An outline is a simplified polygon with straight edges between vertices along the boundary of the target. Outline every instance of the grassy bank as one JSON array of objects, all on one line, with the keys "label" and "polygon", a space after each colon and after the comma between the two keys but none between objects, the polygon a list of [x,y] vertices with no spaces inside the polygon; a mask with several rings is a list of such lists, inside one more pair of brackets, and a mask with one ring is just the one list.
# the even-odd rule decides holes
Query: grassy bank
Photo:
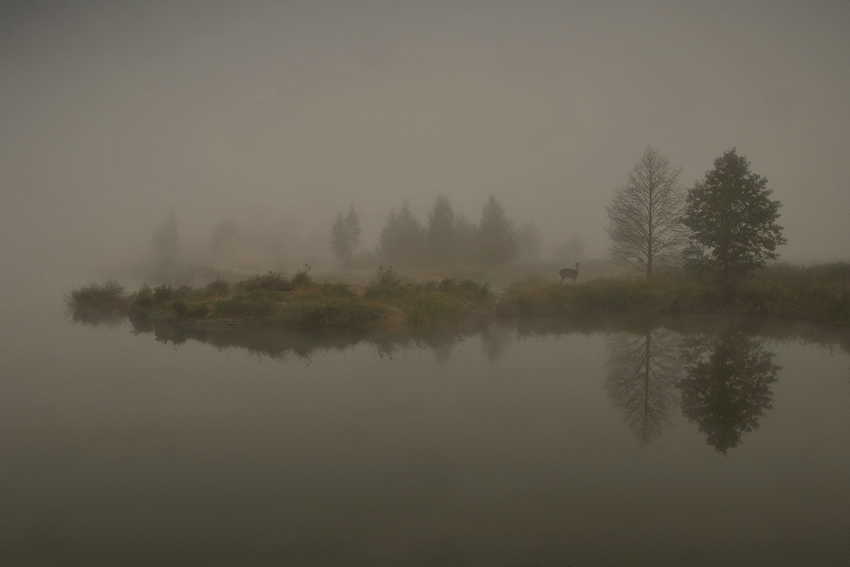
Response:
[{"label": "grassy bank", "polygon": [[503,316],[565,316],[579,312],[648,313],[715,313],[780,317],[846,326],[850,325],[850,263],[832,263],[807,267],[779,264],[759,272],[733,285],[725,285],[684,273],[663,275],[650,281],[598,278],[579,285],[563,285],[538,279],[527,279],[509,287],[498,306],[498,315]]},{"label": "grassy bank", "polygon": [[273,326],[296,329],[394,329],[458,322],[474,314],[493,313],[502,317],[526,316],[567,317],[597,313],[632,314],[639,316],[658,313],[689,313],[769,316],[850,327],[850,263],[833,263],[807,267],[778,264],[729,286],[683,273],[661,275],[651,281],[598,278],[579,284],[562,284],[532,276],[512,284],[497,301],[487,287],[470,280],[445,279],[438,283],[411,283],[391,270],[380,269],[367,286],[357,288],[344,284],[315,282],[305,270],[290,277],[282,272],[271,272],[231,284],[219,279],[202,288],[162,285],[152,288],[146,285],[132,293],[114,281],[86,286],[71,291],[66,299],[73,320],[89,324],[117,324],[127,316],[134,322],[167,322],[173,326],[204,328],[228,326]]},{"label": "grassy bank", "polygon": [[415,284],[407,282],[390,270],[379,270],[373,281],[363,289],[357,290],[345,284],[315,282],[305,270],[291,277],[281,272],[270,272],[233,284],[217,280],[202,288],[162,285],[152,288],[146,285],[131,294],[115,281],[85,286],[71,291],[66,299],[73,320],[95,325],[103,323],[110,324],[126,316],[135,322],[167,322],[172,325],[197,328],[229,326],[275,326],[298,329],[356,329],[382,327],[424,326],[459,320],[474,312],[486,312],[493,303],[493,297],[486,287],[469,280],[457,282],[448,278],[439,283]]}]

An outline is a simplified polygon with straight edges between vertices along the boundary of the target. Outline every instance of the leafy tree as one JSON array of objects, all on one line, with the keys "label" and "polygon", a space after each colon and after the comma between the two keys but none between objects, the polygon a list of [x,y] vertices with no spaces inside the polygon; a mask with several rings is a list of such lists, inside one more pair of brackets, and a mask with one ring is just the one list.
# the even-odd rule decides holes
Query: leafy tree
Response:
[{"label": "leafy tree", "polygon": [[430,214],[426,234],[427,245],[431,261],[435,264],[451,264],[456,260],[457,252],[457,234],[455,226],[455,216],[448,199],[441,195],[436,198]]},{"label": "leafy tree", "polygon": [[729,449],[737,446],[740,442],[742,434],[759,428],[759,419],[772,405],[773,394],[770,387],[777,379],[777,373],[782,368],[773,363],[774,354],[764,349],[762,340],[751,337],[734,328],[718,337],[693,339],[685,349],[686,369],[687,375],[680,383],[683,415],[692,423],[696,423],[700,432],[705,434],[708,442],[719,452],[725,455]]},{"label": "leafy tree", "polygon": [[512,221],[507,216],[504,209],[494,196],[491,196],[483,208],[481,220],[479,226],[479,258],[482,263],[488,265],[500,265],[505,264],[514,259],[518,254],[517,236]]},{"label": "leafy tree", "polygon": [[344,216],[342,212],[338,212],[337,217],[332,227],[331,234],[331,241],[333,252],[345,265],[351,262],[354,252],[359,244],[361,231],[359,215],[352,205]]},{"label": "leafy tree", "polygon": [[170,208],[164,223],[155,229],[152,240],[154,261],[159,268],[170,269],[174,267],[176,263],[178,252],[178,224],[175,213],[173,208]]},{"label": "leafy tree", "polygon": [[769,199],[772,192],[766,188],[767,179],[751,172],[749,161],[743,156],[738,156],[735,147],[714,161],[714,169],[706,172],[704,181],[696,183],[687,195],[687,204],[683,222],[691,230],[691,240],[685,251],[685,266],[718,272],[723,280],[728,282],[741,277],[751,271],[765,266],[766,262],[777,258],[776,248],[787,241],[782,235],[782,227],[777,224],[781,202]]},{"label": "leafy tree", "polygon": [[379,238],[379,255],[383,257],[386,262],[397,265],[411,265],[421,262],[425,249],[425,231],[420,222],[413,216],[406,199],[405,199],[398,213],[392,212],[389,216]]},{"label": "leafy tree", "polygon": [[673,264],[677,261],[680,249],[685,243],[684,230],[681,222],[684,206],[684,192],[678,180],[681,170],[671,168],[668,159],[660,155],[657,150],[648,147],[628,175],[626,184],[618,189],[607,209],[609,224],[607,231],[612,241],[609,253],[614,261],[632,266],[644,273],[647,279],[652,279],[653,267]]}]

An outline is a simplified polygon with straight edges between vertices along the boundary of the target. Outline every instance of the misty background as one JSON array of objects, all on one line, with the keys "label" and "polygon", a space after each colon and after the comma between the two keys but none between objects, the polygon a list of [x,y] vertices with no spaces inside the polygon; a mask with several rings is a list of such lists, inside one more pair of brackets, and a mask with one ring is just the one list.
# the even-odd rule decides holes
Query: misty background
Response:
[{"label": "misty background", "polygon": [[780,251],[782,260],[802,263],[850,258],[850,40],[850,2],[831,2],[160,2],[35,0],[0,3],[0,286],[22,290],[38,279],[62,274],[72,286],[110,275],[149,256],[154,232],[174,210],[182,253],[203,255],[217,230],[234,229],[257,250],[294,272],[306,262],[333,268],[329,230],[338,212],[354,207],[360,215],[362,248],[374,249],[388,215],[407,200],[414,215],[424,223],[437,195],[447,196],[455,212],[477,223],[489,195],[497,197],[517,226],[532,222],[540,229],[543,257],[578,235],[586,244],[585,257],[603,257],[608,248],[606,206],[648,144],[684,170],[679,180],[691,187],[724,151],[736,146],[783,204],[779,221],[789,242]]}]

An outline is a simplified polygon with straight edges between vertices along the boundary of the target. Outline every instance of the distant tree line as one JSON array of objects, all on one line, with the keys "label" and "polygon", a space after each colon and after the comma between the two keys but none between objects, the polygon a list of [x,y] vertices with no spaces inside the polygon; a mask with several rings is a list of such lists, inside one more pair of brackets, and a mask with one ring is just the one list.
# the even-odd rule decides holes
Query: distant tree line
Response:
[{"label": "distant tree line", "polygon": [[[503,206],[495,197],[491,196],[485,204],[477,224],[462,215],[455,213],[448,199],[441,195],[435,199],[425,224],[414,216],[407,201],[403,201],[399,209],[390,213],[380,234],[376,254],[379,260],[393,266],[408,267],[416,266],[477,265],[497,266],[509,263],[522,255],[532,260],[539,255],[540,238],[535,226],[527,224],[517,229]],[[331,243],[335,256],[345,265],[349,265],[355,256],[360,234],[359,216],[351,206],[346,214],[339,212],[331,230]]]},{"label": "distant tree line", "polygon": [[780,201],[771,200],[766,178],[750,172],[750,162],[733,148],[714,161],[714,169],[707,172],[704,179],[686,191],[679,182],[680,169],[671,168],[669,161],[649,146],[627,177],[626,183],[618,189],[607,209],[609,221],[608,233],[612,243],[608,253],[615,262],[635,267],[650,280],[656,268],[680,265],[695,271],[714,274],[722,281],[731,283],[777,258],[776,247],[787,243],[778,224]]}]

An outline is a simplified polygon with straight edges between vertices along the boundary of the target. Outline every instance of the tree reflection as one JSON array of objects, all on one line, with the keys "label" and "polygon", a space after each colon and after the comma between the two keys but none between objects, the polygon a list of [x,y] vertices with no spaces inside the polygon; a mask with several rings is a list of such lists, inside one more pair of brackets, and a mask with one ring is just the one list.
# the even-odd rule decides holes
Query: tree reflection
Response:
[{"label": "tree reflection", "polygon": [[619,334],[609,342],[609,371],[605,386],[615,406],[623,410],[627,423],[637,437],[641,445],[646,445],[661,434],[664,428],[671,423],[670,412],[676,401],[675,387],[680,377],[681,365],[677,354],[679,347],[677,335],[664,329],[657,328],[642,334]]},{"label": "tree reflection", "polygon": [[759,425],[758,421],[772,405],[773,394],[769,386],[777,380],[777,372],[782,368],[772,363],[775,354],[764,350],[763,340],[749,336],[738,330],[731,330],[717,337],[700,338],[690,341],[684,350],[687,366],[687,377],[680,382],[683,414],[690,422],[698,425],[699,431],[706,434],[708,443],[724,455],[739,444],[743,433],[755,430]]}]

